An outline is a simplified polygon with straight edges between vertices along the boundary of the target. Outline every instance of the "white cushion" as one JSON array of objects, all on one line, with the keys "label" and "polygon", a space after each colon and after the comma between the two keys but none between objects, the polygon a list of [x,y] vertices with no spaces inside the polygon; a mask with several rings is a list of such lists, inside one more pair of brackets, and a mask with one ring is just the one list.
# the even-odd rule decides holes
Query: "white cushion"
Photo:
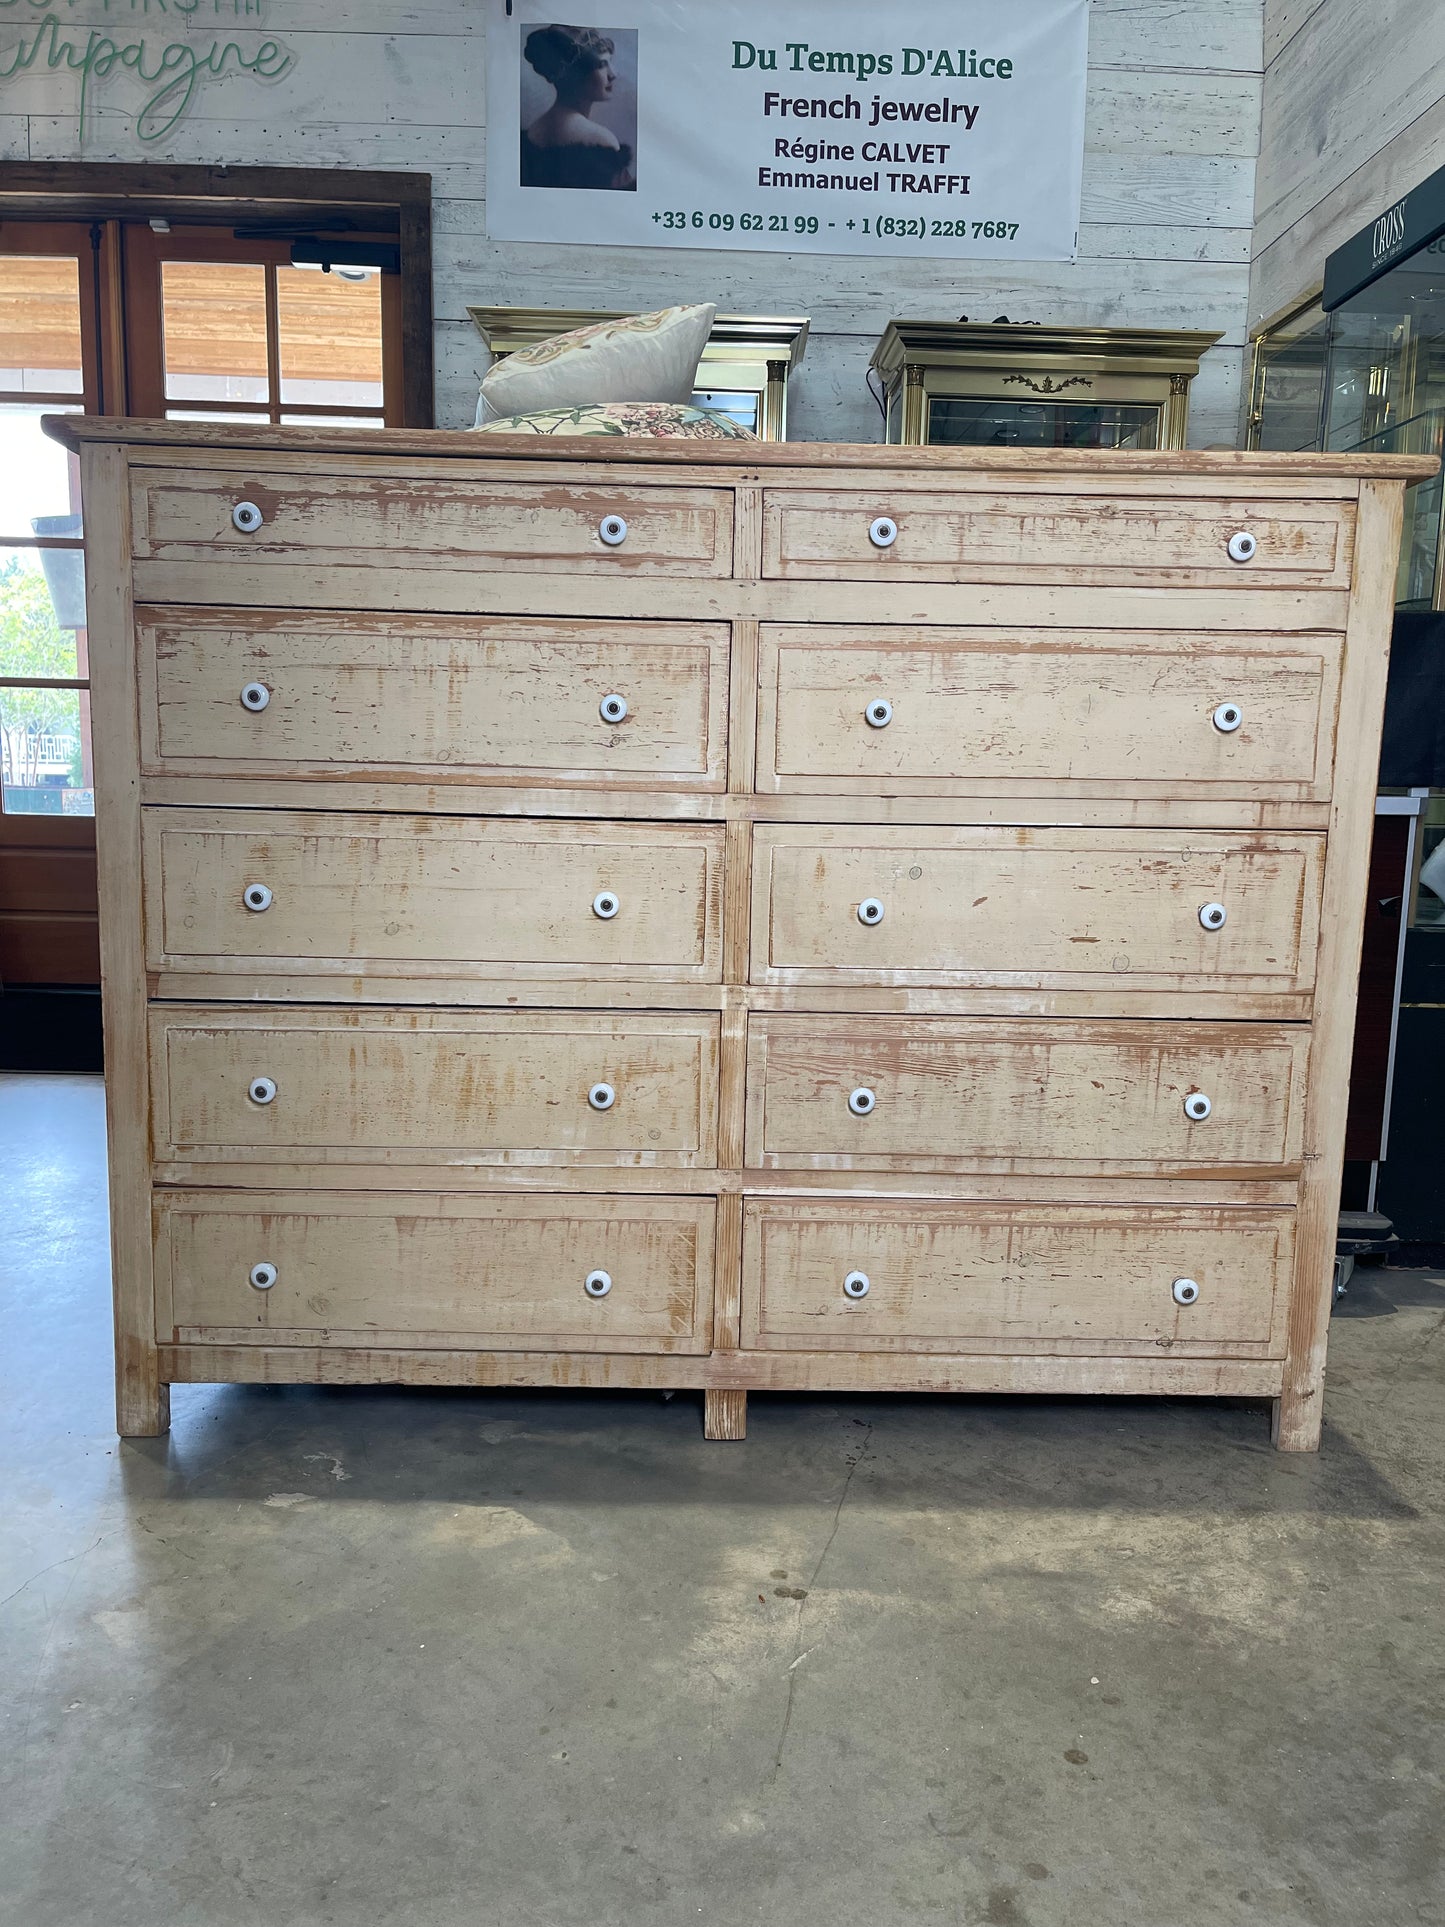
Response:
[{"label": "white cushion", "polygon": [[547,340],[498,360],[482,379],[476,425],[495,417],[606,402],[685,402],[691,399],[699,362],[717,312],[713,304],[700,304],[599,323]]}]

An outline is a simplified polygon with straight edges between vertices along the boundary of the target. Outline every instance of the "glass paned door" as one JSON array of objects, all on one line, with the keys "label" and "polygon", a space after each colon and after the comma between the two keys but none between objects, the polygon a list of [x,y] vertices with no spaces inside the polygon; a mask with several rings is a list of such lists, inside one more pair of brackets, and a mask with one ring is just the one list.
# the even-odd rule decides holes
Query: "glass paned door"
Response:
[{"label": "glass paned door", "polygon": [[95,347],[88,335],[90,246],[86,231],[33,227],[5,233],[0,250],[0,810],[9,815],[93,815],[82,515],[77,460],[40,430],[42,413],[79,412],[93,403]]}]

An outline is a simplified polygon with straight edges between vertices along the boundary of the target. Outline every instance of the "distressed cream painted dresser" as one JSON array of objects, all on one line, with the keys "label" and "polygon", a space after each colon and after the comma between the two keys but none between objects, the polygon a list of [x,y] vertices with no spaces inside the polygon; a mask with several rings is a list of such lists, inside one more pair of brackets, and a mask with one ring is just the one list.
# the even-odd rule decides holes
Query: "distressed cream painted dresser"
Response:
[{"label": "distressed cream painted dresser", "polygon": [[749,1387],[1236,1395],[1273,1399],[1280,1446],[1317,1444],[1356,971],[1402,490],[1430,466],[1411,459],[1018,453],[811,445],[524,441],[467,435],[62,420],[49,428],[83,452],[108,1063],[120,1430],[160,1430],[174,1380],[703,1388],[709,1437],[741,1438]]}]

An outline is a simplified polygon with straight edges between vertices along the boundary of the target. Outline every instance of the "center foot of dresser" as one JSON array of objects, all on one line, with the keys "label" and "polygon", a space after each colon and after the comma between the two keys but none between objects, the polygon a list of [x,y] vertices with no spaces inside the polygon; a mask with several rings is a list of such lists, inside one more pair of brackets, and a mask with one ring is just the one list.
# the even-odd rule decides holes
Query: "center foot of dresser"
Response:
[{"label": "center foot of dresser", "polygon": [[706,1390],[704,1396],[704,1433],[707,1440],[743,1440],[746,1435],[747,1407],[747,1392],[742,1390]]}]

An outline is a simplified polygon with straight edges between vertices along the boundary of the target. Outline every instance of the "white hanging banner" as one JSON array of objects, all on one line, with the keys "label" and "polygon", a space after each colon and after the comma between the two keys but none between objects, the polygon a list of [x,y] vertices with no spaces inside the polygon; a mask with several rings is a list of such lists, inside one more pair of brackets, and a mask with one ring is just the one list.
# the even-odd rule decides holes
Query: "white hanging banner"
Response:
[{"label": "white hanging banner", "polygon": [[1041,260],[1072,260],[1077,247],[1087,54],[1087,0],[923,0],[893,9],[840,0],[558,0],[563,16],[529,0],[489,0],[487,226],[494,239],[557,243]]}]

